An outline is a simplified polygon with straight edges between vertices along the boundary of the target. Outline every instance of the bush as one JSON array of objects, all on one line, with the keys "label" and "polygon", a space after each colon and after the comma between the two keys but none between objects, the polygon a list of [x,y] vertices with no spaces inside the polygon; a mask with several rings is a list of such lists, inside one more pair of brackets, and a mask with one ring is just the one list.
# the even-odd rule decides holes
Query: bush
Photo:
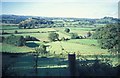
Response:
[{"label": "bush", "polygon": [[68,29],[67,27],[65,30],[66,33],[69,33],[70,31],[69,27]]},{"label": "bush", "polygon": [[38,39],[34,37],[26,36],[25,39],[27,41],[40,41]]},{"label": "bush", "polygon": [[0,42],[3,42],[5,38],[6,37],[0,36]]},{"label": "bush", "polygon": [[[78,70],[79,76],[117,76],[117,72],[118,72],[118,70],[117,67],[115,68],[111,66],[109,63],[106,62],[103,63],[103,62],[101,62],[102,61],[96,60],[93,64],[88,64],[88,63],[80,63],[80,64],[79,63],[77,64],[78,66],[77,66],[77,70]],[[78,64],[79,64],[79,65]],[[109,70],[109,71],[108,71]]]},{"label": "bush", "polygon": [[83,36],[79,36],[79,39],[83,39]]},{"label": "bush", "polygon": [[77,33],[71,33],[71,39],[79,39],[79,37]]},{"label": "bush", "polygon": [[61,39],[61,41],[65,41],[66,40],[63,36]]},{"label": "bush", "polygon": [[89,32],[87,33],[87,37],[89,37],[93,34],[90,32]]},{"label": "bush", "polygon": [[53,32],[51,33],[50,33],[48,37],[50,40],[51,41],[59,40],[58,36],[59,38],[59,34]]},{"label": "bush", "polygon": [[13,32],[16,34],[19,32],[16,30]]}]

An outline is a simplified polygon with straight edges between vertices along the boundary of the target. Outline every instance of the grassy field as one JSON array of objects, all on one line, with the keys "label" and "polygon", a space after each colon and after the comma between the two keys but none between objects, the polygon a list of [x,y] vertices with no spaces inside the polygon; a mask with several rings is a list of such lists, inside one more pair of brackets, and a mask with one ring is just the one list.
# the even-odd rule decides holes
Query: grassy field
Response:
[{"label": "grassy field", "polygon": [[[69,41],[59,42],[58,41],[56,42],[48,43],[48,45],[51,45],[51,49],[50,47],[51,52],[55,52],[54,51],[57,53],[61,53],[62,51],[61,45],[65,50],[65,51],[69,52],[70,54],[70,52],[75,53],[73,52],[78,53],[78,52],[83,55],[85,54],[86,56],[87,54],[90,55],[92,54],[92,55],[96,54],[100,55],[98,54],[108,54],[107,50],[100,49],[99,47],[94,46],[90,46],[86,44],[81,44],[74,42]],[[73,40],[72,39],[72,41],[73,41]]]},{"label": "grassy field", "polygon": [[95,46],[99,46],[98,42],[96,41],[98,40],[92,39],[76,39],[74,40],[75,39],[67,41],[73,43],[79,44],[88,45],[92,46],[90,45]]},{"label": "grassy field", "polygon": [[[0,52],[4,52],[17,53],[22,53],[33,52],[34,50],[35,49],[27,46],[24,46],[20,47],[8,44],[2,43],[0,43],[0,46],[3,46],[1,48],[3,49],[0,49]],[[26,43],[28,43],[27,41]]]},{"label": "grassy field", "polygon": [[[86,33],[90,31],[93,32],[92,29],[96,29],[94,28],[86,28],[74,27],[69,27],[70,28],[70,33],[77,33],[77,34],[82,36],[86,35]],[[65,28],[69,28],[67,27],[63,27],[61,28],[54,28],[55,30],[67,35],[70,36],[70,34],[66,33],[65,34],[65,30],[64,32]]]},{"label": "grassy field", "polygon": [[30,52],[34,51],[34,49],[24,46],[23,47],[19,47],[12,45],[1,43],[0,42],[0,46],[2,46],[2,51],[0,49],[0,52],[5,52],[16,53],[23,53]]},{"label": "grassy field", "polygon": [[[65,37],[66,38],[70,38],[70,34],[65,32],[64,33],[65,27],[57,28],[46,28],[30,29],[18,29],[17,26],[7,26],[2,28],[5,30],[3,31],[7,32],[12,33],[15,35],[20,35],[27,36],[29,35],[35,37],[41,41],[39,42],[37,41],[36,43],[34,40],[34,43],[28,42],[26,42],[27,46],[19,47],[7,44],[3,44],[1,43],[0,45],[2,45],[2,51],[0,52],[14,52],[16,53],[25,52],[23,53],[28,52],[32,52],[34,51],[34,47],[28,46],[29,45],[37,45],[35,44],[39,45],[42,44],[49,45],[51,46],[47,48],[48,52],[49,50],[51,54],[52,54],[56,53],[54,54],[60,55],[61,53],[65,56],[63,57],[67,57],[67,54],[70,53],[76,53],[77,55],[79,54],[84,56],[85,54],[85,56],[90,55],[111,55],[107,50],[103,49],[100,48],[98,42],[97,44],[97,40],[91,39],[73,39],[66,41],[60,41],[45,43],[42,41],[49,41],[48,36],[48,35],[50,32],[51,31],[55,31],[59,34],[59,38]],[[78,35],[82,35],[83,36],[87,34],[87,32],[94,32],[91,30],[95,28],[87,28],[69,27],[70,29],[70,33],[78,33]],[[16,30],[21,33],[20,34],[14,34],[14,31]],[[2,35],[5,36],[9,36],[10,34],[6,35]],[[64,48],[64,50],[61,49]],[[36,33],[33,32],[38,32]]]},{"label": "grassy field", "polygon": [[[3,55],[2,59],[4,59],[4,63],[2,64],[6,64],[2,66],[5,66],[8,62],[8,58],[10,64],[13,64],[13,69],[9,71],[16,71],[17,74],[21,76],[36,76],[35,71],[34,64],[35,66],[35,59],[33,55],[29,53],[21,56],[20,54],[16,54],[18,55],[18,57],[14,57],[13,53],[23,53],[33,52],[36,50],[33,48],[37,47],[42,44],[47,45],[49,45],[49,47],[47,47],[47,51],[50,52],[47,54],[47,58],[41,58],[41,54],[39,57],[38,66],[38,76],[69,76],[68,63],[68,54],[71,53],[75,53],[76,55],[76,59],[78,59],[82,62],[84,59],[87,63],[89,59],[90,60],[95,60],[96,58],[96,56],[103,61],[108,60],[111,65],[115,66],[119,65],[119,60],[118,56],[111,55],[106,49],[102,49],[100,48],[98,43],[97,40],[89,38],[87,39],[71,39],[67,41],[58,41],[45,43],[44,41],[49,41],[48,37],[48,33],[49,35],[50,31],[54,31],[59,34],[59,38],[66,37],[64,38],[69,38],[71,37],[70,33],[76,33],[83,36],[87,34],[87,32],[95,32],[90,30],[95,29],[93,28],[83,28],[73,27],[69,27],[71,31],[68,33],[64,32],[65,28],[66,27],[56,28],[48,28],[30,29],[18,29],[17,26],[11,26],[9,28],[8,26],[1,28],[6,32],[7,32],[11,33],[15,35],[29,36],[27,35],[35,37],[41,41],[27,41],[25,45],[25,46],[20,47],[8,44],[2,43],[0,43],[0,46],[2,46],[2,50],[0,50],[0,52],[9,52],[13,54],[7,55]],[[16,30],[20,33],[18,34],[14,34],[15,29]],[[3,36],[8,36],[12,34],[5,34],[7,35],[0,35]],[[16,63],[11,63],[14,61]],[[78,56],[79,54],[79,58]]]},{"label": "grassy field", "polygon": [[0,24],[0,31],[1,29],[5,30],[9,30],[18,29],[18,26],[14,25],[7,25],[1,26]]},{"label": "grassy field", "polygon": [[[72,52],[80,52],[82,54],[96,54],[107,53],[107,50],[104,50],[99,47],[98,48],[98,44],[96,40],[90,39],[71,39],[71,40],[60,42],[56,41],[58,42],[51,42],[45,45],[50,45],[53,47],[49,50],[52,52],[57,51],[55,52],[59,53],[63,52],[61,50],[61,46],[67,50],[65,51]],[[15,27],[14,25],[12,28],[12,26],[8,27],[9,26],[5,27],[3,25],[3,28],[7,28],[7,31],[6,29],[3,31],[7,32],[12,33],[15,35],[20,35],[27,36],[29,35],[35,37],[41,41],[49,41],[48,36],[49,32],[47,31],[55,31],[59,34],[59,38],[65,37],[66,38],[70,38],[70,34],[63,31],[66,29],[64,27],[60,28],[47,28],[31,29],[20,29],[16,28],[17,31],[22,33],[20,34],[14,34],[15,29],[14,31],[14,29],[12,30],[13,27]],[[80,28],[70,27],[71,32],[70,30],[70,32],[77,33],[81,35],[85,35],[87,32],[92,30],[93,29],[95,28]],[[9,51],[9,50],[16,51],[20,52],[21,51],[16,49],[20,48],[21,50],[23,47],[23,51],[22,49],[21,52],[24,51],[28,52],[29,51],[32,49],[26,46],[22,47],[13,46],[15,47],[11,49],[6,49]],[[4,50],[6,51],[4,47],[4,46],[8,46],[8,48],[10,48],[11,45],[3,44],[3,52]],[[39,31],[40,33],[33,33],[32,32],[37,32]],[[23,33],[25,32],[28,32],[29,33]],[[9,36],[7,35],[2,35],[5,36]],[[31,33],[30,34],[29,32],[31,32]],[[42,34],[41,32],[43,32]]]},{"label": "grassy field", "polygon": [[[10,33],[14,33],[15,30],[17,30],[19,32],[39,32],[37,31],[42,32],[55,31],[53,28],[44,28],[32,29],[20,29],[16,28],[16,29],[12,29],[12,27],[10,27],[6,30],[7,29],[3,30]],[[13,30],[8,30],[11,29]]]}]

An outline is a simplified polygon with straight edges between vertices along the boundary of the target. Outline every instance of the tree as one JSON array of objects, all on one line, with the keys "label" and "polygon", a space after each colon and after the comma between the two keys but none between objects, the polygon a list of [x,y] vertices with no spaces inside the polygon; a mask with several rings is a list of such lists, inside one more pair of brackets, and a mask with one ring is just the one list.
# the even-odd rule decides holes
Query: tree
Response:
[{"label": "tree", "polygon": [[39,51],[42,56],[43,55],[47,53],[46,48],[46,46],[42,44],[41,46],[40,44]]},{"label": "tree", "polygon": [[51,33],[50,33],[48,37],[50,40],[51,41],[59,40],[58,36],[59,38],[59,34],[53,32]]},{"label": "tree", "polygon": [[65,32],[68,33],[70,32],[70,29],[69,28],[65,28]]},{"label": "tree", "polygon": [[62,36],[61,41],[65,41],[66,40],[64,36],[63,38]]},{"label": "tree", "polygon": [[48,53],[46,50],[46,46],[42,44],[43,45],[39,45],[41,46],[35,48],[35,55],[34,53],[35,59],[35,67],[34,65],[35,69],[36,77],[38,74],[38,68],[37,70],[38,64],[38,58],[40,54],[42,55]]},{"label": "tree", "polygon": [[89,37],[93,34],[90,32],[89,32],[87,33],[87,37]]},{"label": "tree", "polygon": [[30,41],[31,39],[31,37],[29,35],[25,37],[26,42],[27,41]]},{"label": "tree", "polygon": [[24,46],[25,44],[25,40],[23,36],[18,36],[12,35],[10,36],[9,36],[4,39],[4,43],[10,44],[18,46]]},{"label": "tree", "polygon": [[94,33],[94,37],[92,37],[97,39],[99,44],[100,44],[101,48],[107,49],[111,52],[114,52],[119,53],[120,51],[120,24],[111,24],[107,25],[104,27],[97,29],[98,30]]},{"label": "tree", "polygon": [[16,30],[13,32],[16,34],[19,32]]},{"label": "tree", "polygon": [[28,35],[28,36],[25,37],[25,40],[28,41],[41,41],[37,39],[38,38],[32,37]]},{"label": "tree", "polygon": [[19,46],[24,46],[25,44],[25,40],[23,36],[18,36],[18,41],[16,45]]},{"label": "tree", "polygon": [[71,39],[78,39],[79,37],[77,33],[71,33]]}]

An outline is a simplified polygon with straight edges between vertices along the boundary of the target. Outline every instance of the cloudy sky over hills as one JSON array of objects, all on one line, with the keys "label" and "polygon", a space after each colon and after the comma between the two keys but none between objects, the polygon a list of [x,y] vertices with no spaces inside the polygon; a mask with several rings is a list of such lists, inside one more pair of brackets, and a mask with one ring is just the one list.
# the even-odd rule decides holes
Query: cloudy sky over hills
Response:
[{"label": "cloudy sky over hills", "polygon": [[105,16],[118,17],[118,1],[120,0],[2,0],[2,14],[7,14],[24,15],[40,16],[57,17],[70,17],[87,18],[101,18]]}]

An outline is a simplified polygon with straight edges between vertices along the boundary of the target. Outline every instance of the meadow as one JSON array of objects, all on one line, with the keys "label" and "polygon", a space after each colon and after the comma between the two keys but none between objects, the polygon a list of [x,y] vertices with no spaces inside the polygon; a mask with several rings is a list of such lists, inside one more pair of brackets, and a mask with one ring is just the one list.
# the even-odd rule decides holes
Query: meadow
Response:
[{"label": "meadow", "polygon": [[[49,33],[53,31],[59,34],[59,39],[63,38],[61,37],[70,38],[71,35],[68,33],[67,33],[64,31],[66,27],[62,27],[48,28],[28,29],[20,29],[16,26],[3,26],[2,31],[3,29],[5,33],[6,32],[11,33],[11,34],[0,35],[5,37],[10,35],[12,34],[16,35],[29,36],[35,37],[41,41],[27,41],[25,46],[20,47],[8,44],[2,43],[0,43],[1,46],[2,44],[2,49],[0,52],[18,53],[31,53],[35,51],[35,47],[40,45],[43,44],[49,46],[48,48],[47,46],[47,51],[50,53],[46,56],[49,58],[39,60],[39,65],[41,66],[38,66],[40,72],[41,70],[42,72],[42,75],[41,73],[39,74],[43,76],[46,75],[53,75],[54,77],[54,73],[51,72],[51,73],[47,71],[56,71],[56,75],[60,74],[59,72],[62,71],[64,71],[64,74],[68,75],[67,68],[66,70],[67,64],[68,63],[64,61],[69,57],[67,55],[70,53],[75,53],[77,57],[75,58],[80,59],[88,60],[92,59],[94,60],[98,55],[99,59],[103,59],[103,60],[107,58],[107,59],[112,62],[110,63],[114,66],[118,65],[118,57],[113,55],[105,49],[101,49],[97,41],[97,40],[91,38],[83,39],[72,39],[65,41],[60,41],[50,42],[50,40],[48,38]],[[27,72],[26,75],[32,72],[33,70],[31,67],[35,66],[33,64],[33,56],[21,56],[23,57],[18,59],[20,60],[14,65],[14,69],[15,69],[18,71],[23,75],[24,75],[23,72],[22,73],[20,72],[22,71]],[[95,28],[92,28],[74,27],[69,27],[70,29],[70,33],[76,33],[80,36],[82,36],[86,35],[89,31],[93,33],[94,31],[91,30]],[[59,67],[59,62],[64,65],[60,65]],[[60,62],[61,58],[63,58],[62,62]],[[18,33],[15,33],[16,29]],[[63,75],[62,72],[61,73],[61,75]],[[45,42],[46,40],[47,42],[47,43]],[[45,70],[45,73],[43,73],[44,72]],[[33,73],[32,75],[34,75]],[[55,61],[52,61],[53,60]],[[50,68],[52,69],[49,69]],[[62,69],[59,69],[60,68]]]},{"label": "meadow", "polygon": [[[59,38],[61,39],[62,37],[69,38],[70,38],[71,35],[70,34],[65,32],[64,29],[65,31],[65,27],[57,28],[47,28],[31,29],[20,29],[16,28],[16,29],[11,29],[16,26],[11,27],[7,28],[8,26],[7,27],[3,26],[4,30],[4,32],[12,33],[12,34],[17,35],[21,35],[25,37],[26,36],[31,36],[35,37],[41,41],[36,44],[38,44],[42,43],[46,45],[50,45],[53,47],[49,50],[53,51],[57,51],[55,52],[59,54],[61,52],[60,48],[61,50],[60,46],[62,45],[67,51],[76,52],[80,51],[81,52],[84,54],[88,54],[87,53],[89,54],[89,52],[95,54],[96,52],[100,54],[101,52],[106,53],[107,53],[107,50],[100,49],[98,46],[98,44],[96,40],[92,39],[73,39],[66,41],[60,41],[45,43],[42,41],[49,41],[48,36],[50,32],[50,31],[54,31],[59,34]],[[70,27],[71,33],[75,33],[79,32],[78,35],[82,35],[82,36],[86,34],[87,34],[87,32],[92,30],[94,28],[80,28]],[[14,49],[17,48],[18,48],[17,45],[12,51],[12,49],[7,49],[6,52],[7,50],[10,51],[8,50],[15,52],[15,50]],[[4,45],[9,48],[11,46],[4,44],[3,43],[3,48],[4,48]],[[17,30],[18,32],[18,34],[14,34],[14,32]],[[28,48],[26,45],[25,47],[18,47],[20,48]],[[2,35],[5,36],[9,36],[10,34],[4,34],[6,35]],[[31,51],[30,50],[29,48],[28,51],[27,52]],[[19,50],[20,49],[16,50],[19,51]],[[23,51],[22,49],[21,53]],[[2,49],[4,50],[6,49],[4,49]],[[57,45],[59,46],[56,46]]]}]

